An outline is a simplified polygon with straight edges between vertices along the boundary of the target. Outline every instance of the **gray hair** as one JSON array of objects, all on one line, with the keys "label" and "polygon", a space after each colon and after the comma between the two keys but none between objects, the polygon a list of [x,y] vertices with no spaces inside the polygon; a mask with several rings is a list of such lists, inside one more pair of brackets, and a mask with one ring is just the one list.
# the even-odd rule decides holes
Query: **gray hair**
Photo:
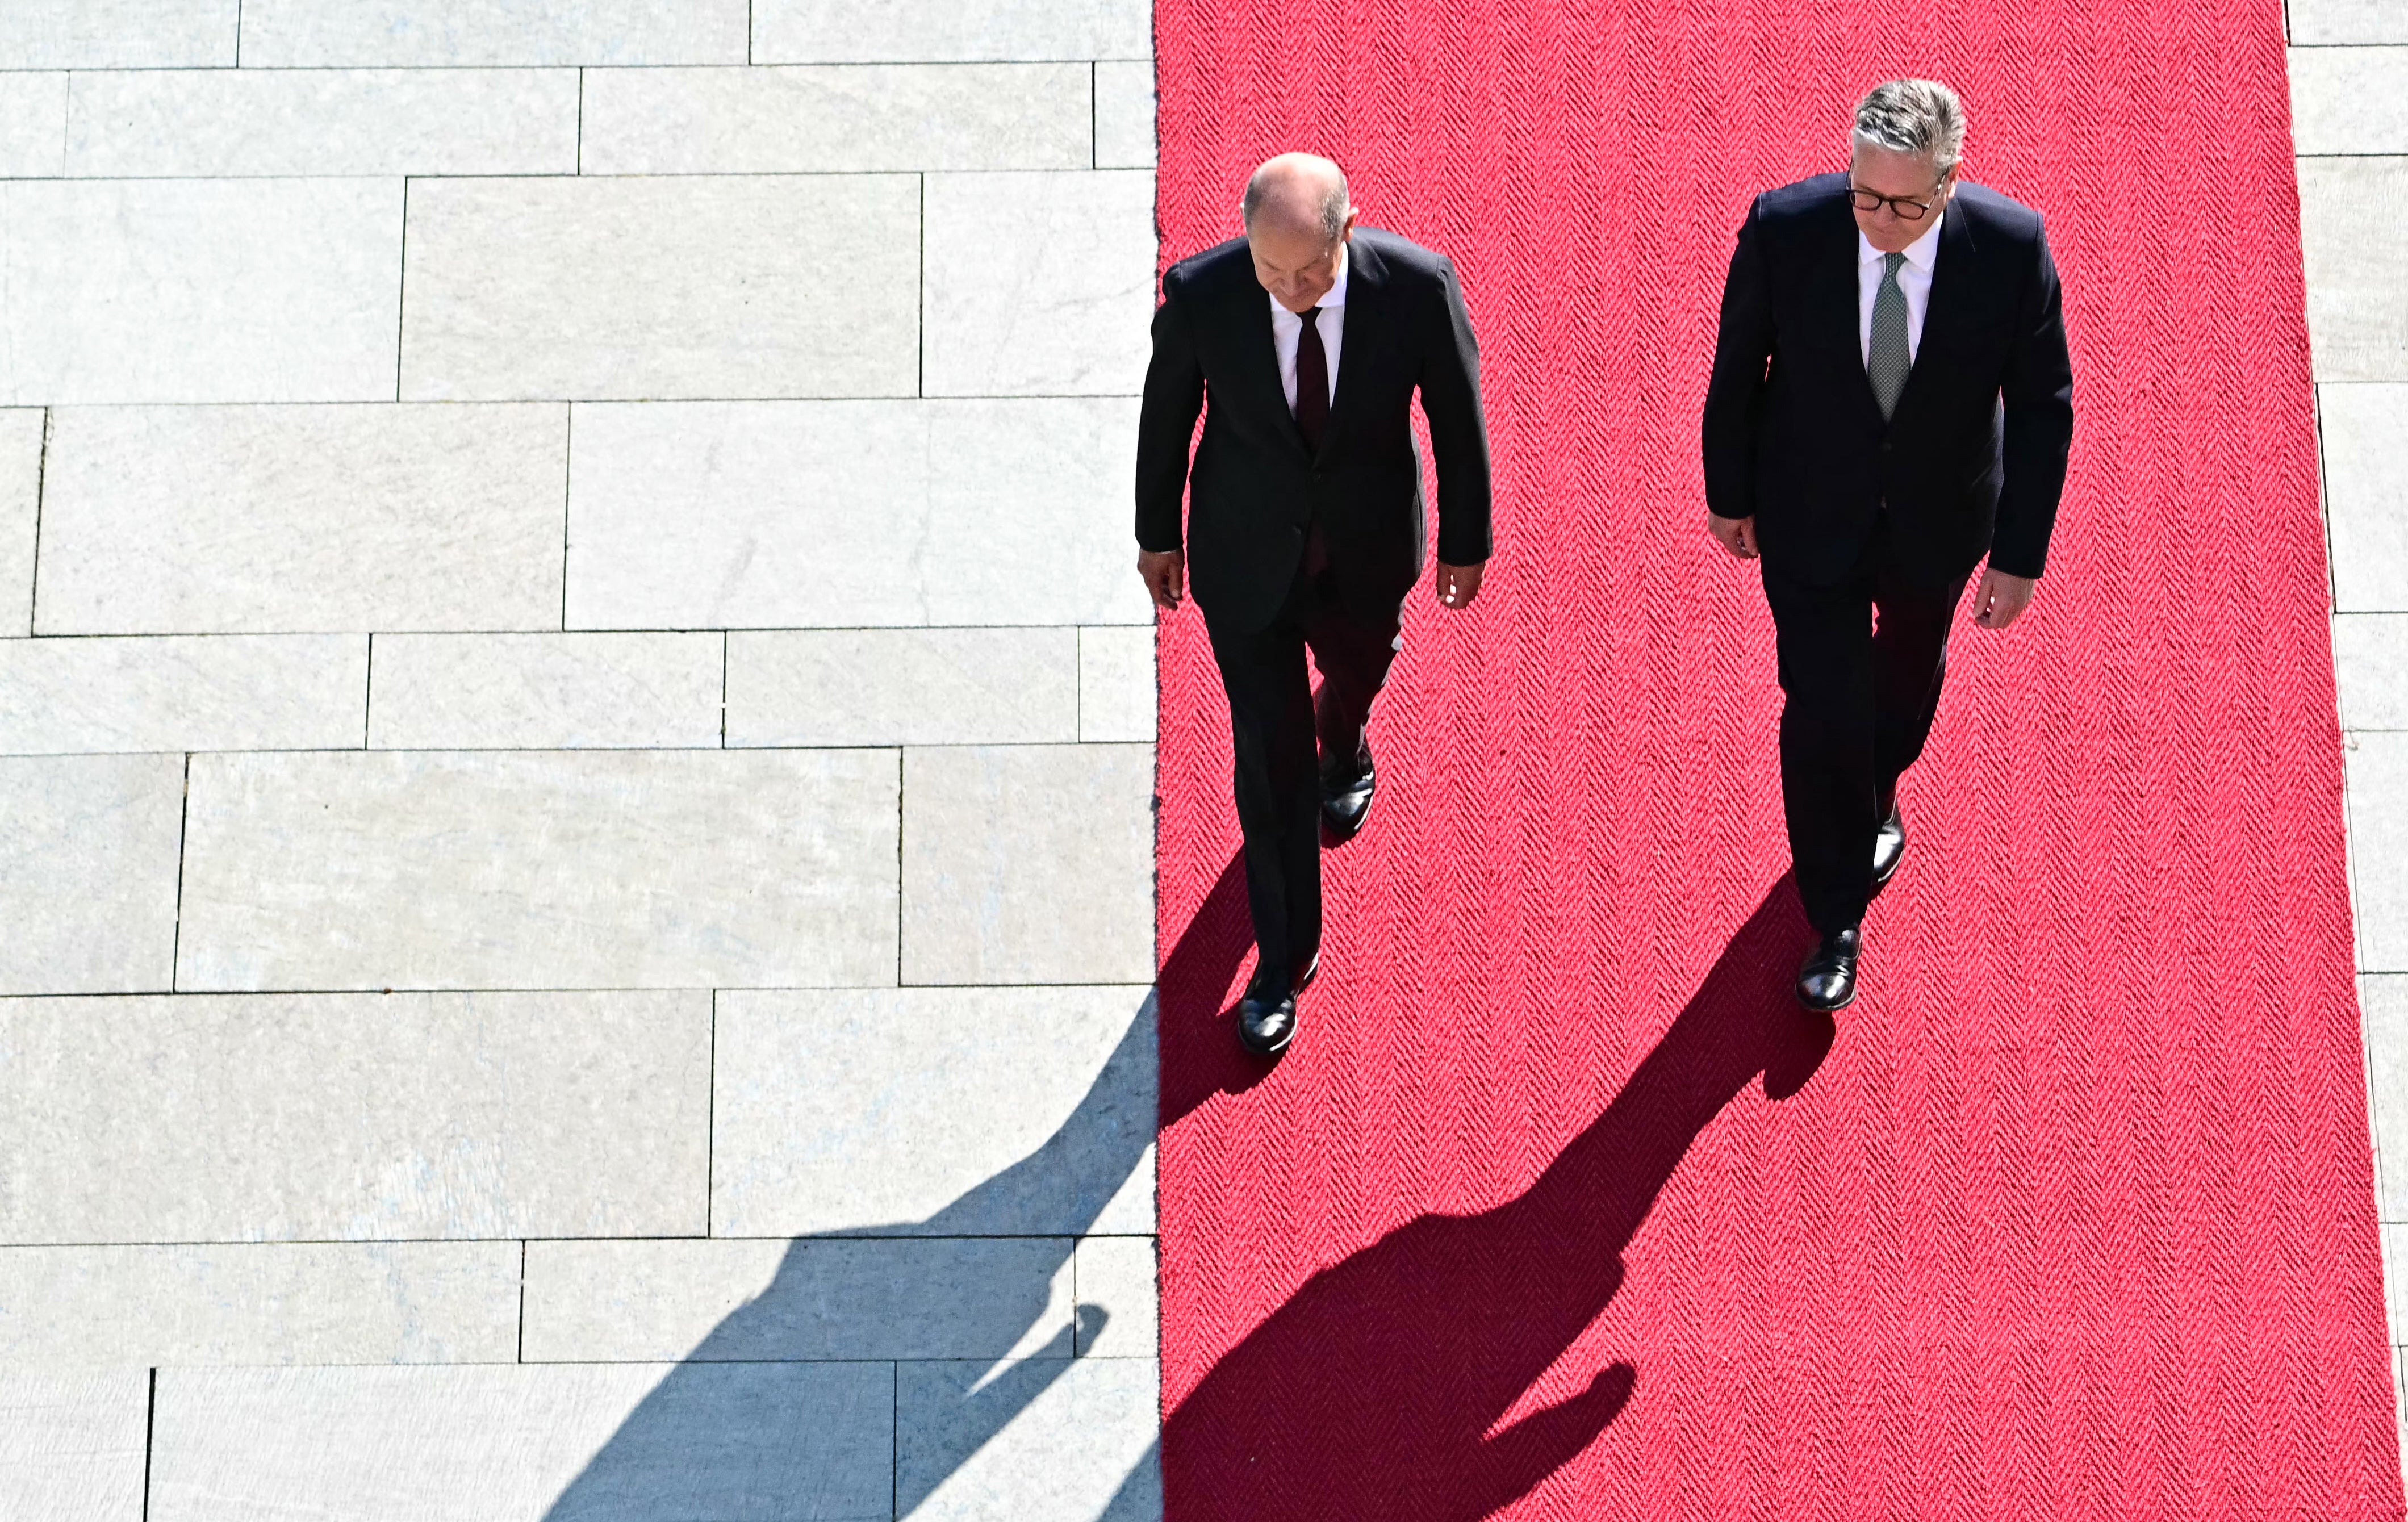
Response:
[{"label": "gray hair", "polygon": [[1959,98],[1946,85],[1930,79],[1906,79],[1882,83],[1866,94],[1856,109],[1852,139],[1853,143],[1929,160],[1938,175],[1944,176],[1960,163],[1966,124]]},{"label": "gray hair", "polygon": [[[1351,203],[1347,183],[1341,168],[1337,174],[1335,185],[1322,199],[1316,209],[1320,230],[1326,240],[1334,243],[1343,232]],[[1267,164],[1248,180],[1241,201],[1241,217],[1244,224],[1251,233],[1257,213],[1266,198],[1265,173],[1271,165]]]}]

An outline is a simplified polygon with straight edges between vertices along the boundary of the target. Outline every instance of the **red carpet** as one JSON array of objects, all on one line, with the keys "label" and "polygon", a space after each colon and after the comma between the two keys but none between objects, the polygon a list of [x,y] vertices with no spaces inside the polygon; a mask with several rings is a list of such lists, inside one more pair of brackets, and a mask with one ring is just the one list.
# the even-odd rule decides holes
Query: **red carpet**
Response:
[{"label": "red carpet", "polygon": [[[1161,223],[1168,256],[1231,236],[1242,176],[1271,151],[1309,147],[1340,159],[1369,218],[1456,257],[1483,341],[1499,484],[1499,553],[1480,606],[1457,618],[1415,591],[1399,673],[1373,723],[1383,788],[1368,836],[1330,856],[1330,949],[1297,1049],[1268,1076],[1238,1055],[1226,1008],[1246,948],[1222,701],[1196,612],[1162,630],[1164,1462],[1170,1522],[1481,1518],[2372,1518],[2401,1515],[2357,1013],[2279,0],[1766,0],[1615,6],[1577,0],[1160,0]],[[1702,533],[1696,424],[1729,241],[1753,191],[1842,165],[1847,108],[1870,82],[1908,71],[1951,79],[1968,99],[1970,175],[2045,209],[2069,297],[2081,419],[2053,573],[2016,630],[1960,632],[1936,741],[1907,788],[1912,854],[1870,922],[1866,997],[1819,1028],[1785,998],[1804,931],[1783,875],[1770,635],[1757,586]]]}]

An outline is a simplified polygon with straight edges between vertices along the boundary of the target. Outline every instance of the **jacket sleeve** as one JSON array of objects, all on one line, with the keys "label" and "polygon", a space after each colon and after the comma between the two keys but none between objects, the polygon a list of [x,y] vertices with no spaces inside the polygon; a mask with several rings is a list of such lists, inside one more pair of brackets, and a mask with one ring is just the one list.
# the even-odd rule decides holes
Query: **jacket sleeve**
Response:
[{"label": "jacket sleeve", "polygon": [[1164,280],[1164,297],[1153,322],[1153,353],[1144,383],[1140,417],[1136,473],[1136,536],[1141,551],[1179,551],[1182,544],[1182,510],[1193,433],[1204,403],[1205,384],[1177,280],[1172,275]]},{"label": "jacket sleeve", "polygon": [[1754,487],[1757,436],[1774,337],[1770,287],[1757,208],[1753,206],[1738,235],[1721,306],[1718,334],[1701,422],[1704,487],[1709,511],[1721,518],[1746,518],[1755,515]]},{"label": "jacket sleeve", "polygon": [[2073,423],[2071,369],[2058,277],[2042,234],[2034,239],[2034,266],[2018,309],[2016,335],[2000,387],[2004,417],[2002,481],[1990,560],[1992,567],[2015,576],[2041,577],[2067,473]]},{"label": "jacket sleeve", "polygon": [[1457,274],[1451,261],[1441,260],[1442,294],[1440,330],[1427,346],[1419,389],[1429,426],[1439,504],[1438,560],[1450,566],[1469,566],[1486,562],[1493,551],[1493,488],[1490,454],[1480,393],[1478,349]]}]

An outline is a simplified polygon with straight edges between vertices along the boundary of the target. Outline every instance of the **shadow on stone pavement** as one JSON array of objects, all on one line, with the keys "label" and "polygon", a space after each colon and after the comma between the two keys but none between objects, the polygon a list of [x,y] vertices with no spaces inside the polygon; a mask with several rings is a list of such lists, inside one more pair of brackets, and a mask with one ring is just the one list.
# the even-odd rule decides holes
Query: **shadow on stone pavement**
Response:
[{"label": "shadow on stone pavement", "polygon": [[[1162,967],[1158,996],[1145,1000],[1069,1118],[1035,1151],[924,1219],[794,1240],[767,1288],[723,1320],[638,1405],[546,1513],[546,1522],[643,1522],[692,1515],[698,1500],[718,1519],[790,1515],[793,1496],[812,1489],[792,1424],[804,1414],[783,1404],[734,1412],[702,1371],[738,1362],[773,1361],[795,1329],[844,1315],[843,1297],[861,1282],[828,1248],[838,1242],[980,1237],[1008,1250],[999,1275],[970,1285],[938,1271],[921,1284],[882,1285],[882,1303],[922,1306],[949,1321],[952,1338],[966,1346],[1015,1348],[1047,1318],[1055,1282],[1076,1244],[1143,1161],[1157,1127],[1156,1006],[1182,1019],[1210,1018],[1251,945],[1240,864],[1233,859]],[[927,1463],[896,1461],[893,1516],[910,1517],[947,1478],[1075,1367],[1074,1355],[1093,1343],[1108,1317],[1100,1305],[1078,1305],[1069,1325],[1037,1348],[994,1360],[909,1360],[915,1406],[932,1441]],[[1098,1516],[1100,1522],[1154,1522],[1161,1515],[1157,1445],[1150,1445]],[[1215,1092],[1250,1085],[1268,1070],[1253,1063],[1228,1070],[1158,1108],[1165,1126]],[[1032,1217],[1048,1222],[1048,1236],[1022,1236]],[[738,1496],[727,1485],[737,1472],[755,1477]]]}]

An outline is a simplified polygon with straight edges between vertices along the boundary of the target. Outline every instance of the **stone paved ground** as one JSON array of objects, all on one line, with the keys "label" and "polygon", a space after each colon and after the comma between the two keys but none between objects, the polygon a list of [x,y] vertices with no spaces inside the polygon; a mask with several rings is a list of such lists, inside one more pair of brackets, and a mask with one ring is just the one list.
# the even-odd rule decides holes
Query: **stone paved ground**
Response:
[{"label": "stone paved ground", "polygon": [[7,0],[0,30],[0,1516],[19,1518],[1059,1517],[1154,1515],[1152,638],[1128,538],[1126,470],[1154,267],[1148,0],[897,5],[880,0]]},{"label": "stone paved ground", "polygon": [[[824,1517],[1137,1518],[1154,1515],[1150,617],[1129,569],[1125,482],[1153,268],[1150,12],[1144,0],[8,0],[0,12],[0,1516],[50,1519],[705,1517],[790,1504]],[[2408,1253],[2408,8],[2395,0],[2291,0],[2296,103],[2386,1247]]]}]

